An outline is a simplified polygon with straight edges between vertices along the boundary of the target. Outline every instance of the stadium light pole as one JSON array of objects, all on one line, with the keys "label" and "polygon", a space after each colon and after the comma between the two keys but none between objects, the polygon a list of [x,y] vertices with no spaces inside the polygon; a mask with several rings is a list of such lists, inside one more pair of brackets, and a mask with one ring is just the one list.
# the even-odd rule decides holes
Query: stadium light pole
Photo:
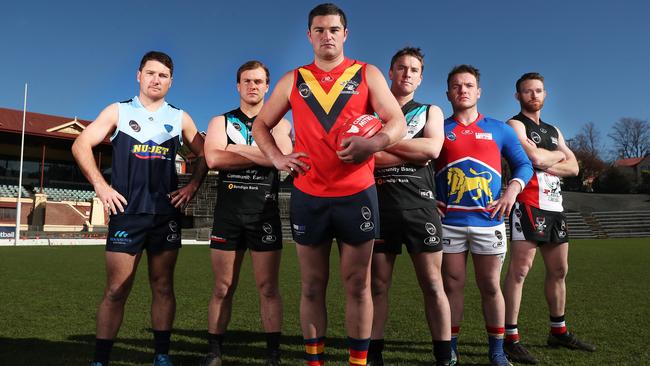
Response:
[{"label": "stadium light pole", "polygon": [[24,104],[22,125],[21,140],[21,149],[20,158],[19,173],[18,192],[17,201],[16,222],[14,246],[18,244],[20,230],[21,210],[22,180],[23,163],[24,153],[25,126],[26,122],[26,113],[27,95],[28,85],[29,84],[25,83],[24,96]]}]

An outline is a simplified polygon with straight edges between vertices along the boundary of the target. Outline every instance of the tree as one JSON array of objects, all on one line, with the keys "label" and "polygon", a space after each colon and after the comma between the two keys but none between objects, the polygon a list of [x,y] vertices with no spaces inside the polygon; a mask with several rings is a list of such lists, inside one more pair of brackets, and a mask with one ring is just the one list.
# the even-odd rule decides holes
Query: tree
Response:
[{"label": "tree", "polygon": [[600,151],[602,151],[602,145],[600,139],[600,132],[593,122],[588,122],[583,125],[579,133],[572,140],[572,144],[571,149],[575,152],[582,152],[582,155],[589,155],[600,159]]},{"label": "tree", "polygon": [[612,128],[612,132],[607,135],[613,140],[614,152],[618,158],[628,158],[643,157],[650,152],[650,124],[647,120],[643,120],[627,117],[629,118],[621,118]]},{"label": "tree", "polygon": [[606,168],[606,165],[600,157],[600,154],[603,149],[600,139],[600,132],[593,122],[588,122],[582,126],[579,133],[573,138],[567,140],[568,147],[573,151],[579,164],[579,173],[577,177],[569,177],[564,179],[566,190],[590,189],[589,183],[584,182],[590,182],[600,175],[602,171]]}]

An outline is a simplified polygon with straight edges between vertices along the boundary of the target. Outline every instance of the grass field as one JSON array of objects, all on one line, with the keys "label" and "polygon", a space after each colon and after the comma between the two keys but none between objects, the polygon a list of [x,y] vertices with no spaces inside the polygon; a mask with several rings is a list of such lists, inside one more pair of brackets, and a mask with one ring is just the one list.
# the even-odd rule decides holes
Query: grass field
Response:
[{"label": "grass field", "polygon": [[[523,340],[544,365],[595,365],[650,364],[650,350],[644,345],[650,334],[650,239],[622,239],[618,240],[577,240],[571,244],[568,289],[567,322],[569,328],[599,348],[595,353],[548,349],[545,344],[548,327],[548,316],[542,290],[543,268],[539,257],[526,283],[519,324]],[[95,311],[104,286],[103,246],[88,247],[0,247],[0,365],[88,365],[93,352]],[[205,349],[207,305],[211,290],[211,276],[207,246],[187,246],[181,251],[176,274],[176,290],[178,305],[171,353],[176,366],[197,365]],[[390,365],[432,365],[430,340],[424,319],[421,297],[409,258],[403,256],[398,259],[391,298],[391,314],[387,328],[386,363]],[[259,365],[265,351],[249,259],[245,263],[235,301],[233,317],[227,337],[226,365]],[[143,261],[127,307],[126,316],[113,352],[111,365],[150,365],[152,357],[149,324],[149,291],[146,279],[146,261]],[[282,265],[281,279],[285,310],[283,360],[285,365],[302,365],[302,341],[298,320],[299,276],[294,245],[286,245]],[[476,287],[472,281],[467,285],[465,315],[460,342],[463,365],[486,365],[486,339]],[[338,272],[338,260],[332,259],[332,274],[328,296],[329,324],[327,347],[328,365],[348,365],[342,314],[343,298]],[[334,248],[333,257],[339,255]]]}]

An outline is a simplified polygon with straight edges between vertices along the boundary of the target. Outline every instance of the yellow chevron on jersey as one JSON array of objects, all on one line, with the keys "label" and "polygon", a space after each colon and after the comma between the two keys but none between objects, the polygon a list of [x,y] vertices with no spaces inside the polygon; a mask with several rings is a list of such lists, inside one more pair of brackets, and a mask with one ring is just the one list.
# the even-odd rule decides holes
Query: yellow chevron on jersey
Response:
[{"label": "yellow chevron on jersey", "polygon": [[326,93],[311,71],[304,68],[299,68],[298,70],[302,77],[314,96],[325,112],[328,114],[336,101],[348,83],[363,66],[359,64],[353,64],[345,70],[342,74],[336,81],[328,93]]}]

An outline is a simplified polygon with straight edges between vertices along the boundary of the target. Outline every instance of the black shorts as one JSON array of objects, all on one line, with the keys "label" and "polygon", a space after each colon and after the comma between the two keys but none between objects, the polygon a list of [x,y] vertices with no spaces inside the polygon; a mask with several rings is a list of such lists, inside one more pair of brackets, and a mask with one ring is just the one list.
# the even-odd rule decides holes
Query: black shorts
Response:
[{"label": "black shorts", "polygon": [[543,210],[520,202],[516,202],[510,215],[511,235],[511,240],[524,240],[533,242],[539,245],[546,243],[555,243],[557,244],[569,242],[568,229],[565,213],[561,212]]},{"label": "black shorts", "polygon": [[441,221],[437,211],[435,207],[428,207],[405,210],[388,210],[380,211],[380,221],[381,225],[379,237],[375,241],[373,253],[402,254],[402,244],[406,245],[408,252],[413,254],[425,252],[436,252],[442,250],[441,237],[442,232]]},{"label": "black shorts", "polygon": [[147,214],[120,214],[110,216],[106,246],[106,251],[117,252],[122,252],[134,254],[140,253],[145,249],[149,252],[158,252],[177,249],[181,247],[181,228],[179,215],[175,214],[169,215]]},{"label": "black shorts", "polygon": [[282,249],[282,233],[281,222],[278,209],[269,212],[252,214],[223,212],[219,213],[214,216],[213,226],[210,241],[210,248],[227,251],[244,250],[248,249],[260,252],[278,250]]},{"label": "black shorts", "polygon": [[323,197],[311,196],[293,187],[290,204],[290,215],[293,238],[296,243],[303,245],[318,245],[324,243],[330,243],[334,237],[339,241],[352,245],[359,244],[375,239],[379,226],[377,193],[374,185],[356,194],[342,197]]}]

